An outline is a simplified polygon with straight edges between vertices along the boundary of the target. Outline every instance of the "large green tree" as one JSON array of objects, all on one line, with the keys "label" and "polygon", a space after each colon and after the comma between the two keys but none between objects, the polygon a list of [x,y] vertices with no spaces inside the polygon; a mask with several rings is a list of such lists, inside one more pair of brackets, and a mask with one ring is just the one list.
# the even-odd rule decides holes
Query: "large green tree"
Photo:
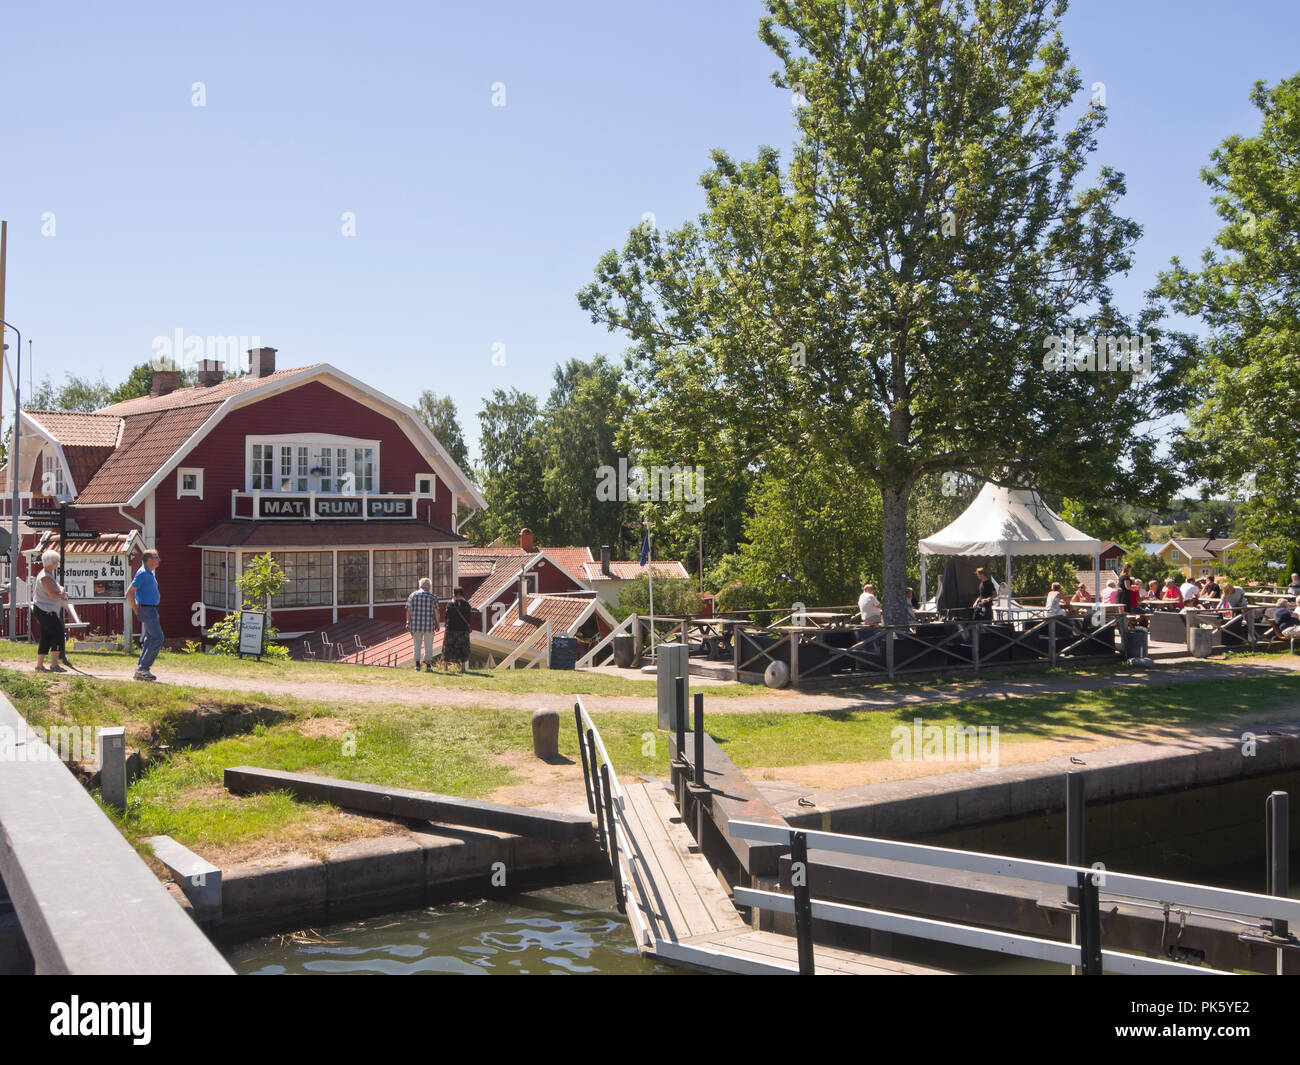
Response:
[{"label": "large green tree", "polygon": [[543,412],[544,426],[541,432],[541,449],[544,468],[542,485],[548,505],[549,525],[547,532],[551,544],[596,547],[607,544],[620,553],[628,547],[630,510],[626,500],[600,498],[597,490],[601,468],[616,469],[621,453],[617,438],[629,405],[619,368],[598,355],[591,363],[573,359],[554,370],[554,385]]},{"label": "large green tree", "polygon": [[429,390],[424,390],[419,395],[414,408],[417,414],[459,467],[469,475],[473,475],[469,460],[469,456],[455,404],[450,396],[441,396]]},{"label": "large green tree", "polygon": [[702,180],[707,206],[698,222],[664,234],[648,224],[633,230],[621,252],[607,252],[578,301],[598,321],[627,334],[647,404],[639,420],[682,463],[707,453],[715,464],[751,465],[776,449],[805,456],[880,494],[884,598],[888,621],[903,621],[908,500],[920,477],[957,469],[1004,483],[1121,498],[1155,490],[1162,475],[1154,440],[1138,431],[1161,392],[1154,383],[1135,390],[1128,372],[1061,372],[1048,369],[1043,352],[1070,328],[1079,336],[1134,335],[1148,320],[1130,323],[1112,306],[1107,280],[1128,266],[1139,227],[1115,212],[1125,186],[1121,174],[1102,166],[1090,186],[1081,179],[1105,110],[1094,103],[1071,123],[1067,114],[1082,86],[1057,29],[1064,4],[1040,0],[989,2],[769,0],[759,34],[782,61],[774,81],[797,95],[797,139],[788,171],[766,147],[747,163],[717,152]]},{"label": "large green tree", "polygon": [[496,389],[484,403],[480,416],[480,467],[477,476],[489,508],[475,517],[472,532],[483,543],[501,537],[512,539],[524,527],[530,528],[544,540],[549,525],[546,501],[542,486],[542,421],[536,398],[516,389]]},{"label": "large green tree", "polygon": [[1261,114],[1261,128],[1254,137],[1230,136],[1214,151],[1201,177],[1214,193],[1213,204],[1225,224],[1195,270],[1175,259],[1157,289],[1179,313],[1200,318],[1208,330],[1204,337],[1179,337],[1188,355],[1187,394],[1199,398],[1188,410],[1189,427],[1178,453],[1195,476],[1245,497],[1236,519],[1237,534],[1265,546],[1279,562],[1290,544],[1300,543],[1300,452],[1295,445],[1295,402],[1300,393],[1300,78],[1298,74],[1271,87],[1256,83],[1250,98]]}]

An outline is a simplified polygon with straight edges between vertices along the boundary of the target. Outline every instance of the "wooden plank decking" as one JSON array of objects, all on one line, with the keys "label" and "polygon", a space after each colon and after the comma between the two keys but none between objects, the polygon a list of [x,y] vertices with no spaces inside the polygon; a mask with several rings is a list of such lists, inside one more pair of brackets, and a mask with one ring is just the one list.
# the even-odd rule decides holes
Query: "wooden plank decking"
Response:
[{"label": "wooden plank decking", "polygon": [[[624,785],[619,816],[627,865],[627,907],[636,910],[632,924],[645,930],[638,947],[642,953],[697,968],[730,973],[785,974],[798,972],[797,944],[792,936],[753,930],[746,925],[681,819],[666,788],[659,783]],[[850,974],[873,975],[939,974],[941,970],[818,945],[813,951],[818,975]]]}]

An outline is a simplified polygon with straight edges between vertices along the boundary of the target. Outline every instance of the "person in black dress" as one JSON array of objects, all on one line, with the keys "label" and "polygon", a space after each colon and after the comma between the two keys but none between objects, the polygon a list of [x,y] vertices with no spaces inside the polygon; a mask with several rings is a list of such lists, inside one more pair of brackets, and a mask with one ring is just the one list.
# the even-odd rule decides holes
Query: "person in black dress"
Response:
[{"label": "person in black dress", "polygon": [[976,575],[980,582],[977,598],[973,604],[972,611],[973,620],[992,620],[993,614],[993,604],[996,600],[998,595],[998,589],[996,584],[991,578],[986,568],[980,566],[976,571]]},{"label": "person in black dress", "polygon": [[470,656],[470,628],[472,620],[472,608],[462,588],[456,588],[451,602],[447,605],[446,612],[442,662],[445,673],[450,663],[458,664],[463,675]]}]

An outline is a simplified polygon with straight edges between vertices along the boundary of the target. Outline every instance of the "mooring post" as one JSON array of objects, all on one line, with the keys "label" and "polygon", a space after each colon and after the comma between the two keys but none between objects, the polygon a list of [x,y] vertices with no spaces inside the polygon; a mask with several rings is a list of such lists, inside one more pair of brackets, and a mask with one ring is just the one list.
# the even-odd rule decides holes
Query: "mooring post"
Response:
[{"label": "mooring post", "polygon": [[580,705],[576,703],[574,709],[582,768],[584,779],[584,789],[590,814],[595,814],[595,807],[593,799],[591,775],[582,724],[582,718]]},{"label": "mooring post", "polygon": [[688,765],[685,747],[685,727],[688,697],[688,682],[686,676],[675,678],[673,708],[676,754],[671,767],[671,771],[678,808],[684,818],[687,812],[686,799],[687,769]]},{"label": "mooring post", "polygon": [[694,696],[694,753],[695,757],[694,774],[694,782],[697,786],[702,788],[706,786],[705,777],[704,729],[703,721],[704,715],[704,698],[703,693],[697,692]]},{"label": "mooring post", "polygon": [[[595,813],[597,818],[598,839],[601,850],[608,854],[609,850],[606,843],[606,839],[603,804],[597,800]],[[596,781],[598,771],[596,763],[596,747],[594,741],[594,729],[588,728],[586,733],[588,746],[590,750],[593,781],[593,790],[599,787]]]},{"label": "mooring post", "polygon": [[601,784],[606,821],[609,827],[609,856],[612,873],[616,905],[620,913],[625,913],[624,893],[622,886],[619,859],[617,830],[611,794],[608,765],[601,765]]},{"label": "mooring post", "polygon": [[[1066,864],[1077,867],[1085,865],[1085,808],[1084,775],[1078,771],[1069,771],[1067,775],[1066,816]],[[1076,887],[1067,887],[1067,900],[1071,903],[1078,904],[1079,900]]]},{"label": "mooring post", "polygon": [[[1290,886],[1289,873],[1289,797],[1286,791],[1274,791],[1266,798],[1266,851],[1267,855],[1266,894],[1285,898],[1289,897]],[[1289,924],[1286,920],[1274,918],[1271,923],[1273,936],[1288,937]],[[1281,954],[1279,950],[1279,966],[1281,963]]]},{"label": "mooring post", "polygon": [[790,839],[791,845],[791,884],[795,901],[795,918],[799,971],[799,975],[811,975],[815,973],[813,950],[811,897],[809,884],[806,833],[799,831],[792,831]]},{"label": "mooring post", "polygon": [[1081,872],[1077,874],[1077,890],[1079,901],[1079,918],[1081,963],[1080,972],[1084,975],[1102,975],[1100,914],[1099,905],[1099,893],[1093,874]]},{"label": "mooring post", "polygon": [[127,787],[125,755],[125,728],[119,727],[100,728],[99,733],[101,797],[105,803],[119,810],[125,810],[126,806]]}]

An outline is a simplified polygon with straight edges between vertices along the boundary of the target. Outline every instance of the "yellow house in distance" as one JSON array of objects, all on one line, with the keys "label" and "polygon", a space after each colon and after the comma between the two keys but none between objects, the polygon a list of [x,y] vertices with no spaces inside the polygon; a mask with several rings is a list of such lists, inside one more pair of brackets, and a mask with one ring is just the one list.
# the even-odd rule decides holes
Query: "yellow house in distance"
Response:
[{"label": "yellow house in distance", "polygon": [[1154,553],[1168,564],[1177,568],[1186,576],[1196,578],[1222,573],[1225,568],[1244,554],[1261,550],[1257,544],[1243,542],[1236,539],[1218,538],[1207,541],[1203,538],[1183,538],[1170,540]]}]

